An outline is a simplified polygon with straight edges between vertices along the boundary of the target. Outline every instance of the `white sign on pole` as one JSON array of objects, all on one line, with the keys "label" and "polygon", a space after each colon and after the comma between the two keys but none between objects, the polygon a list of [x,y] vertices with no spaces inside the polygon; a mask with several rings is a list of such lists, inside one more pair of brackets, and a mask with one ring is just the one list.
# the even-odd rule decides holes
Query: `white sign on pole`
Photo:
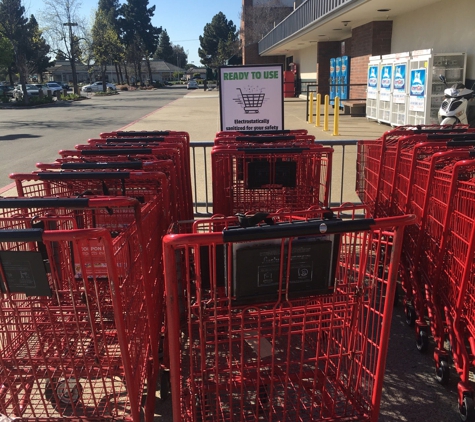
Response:
[{"label": "white sign on pole", "polygon": [[283,130],[283,65],[256,65],[254,66],[237,66],[221,67],[219,76],[220,90],[221,131],[262,131]]}]

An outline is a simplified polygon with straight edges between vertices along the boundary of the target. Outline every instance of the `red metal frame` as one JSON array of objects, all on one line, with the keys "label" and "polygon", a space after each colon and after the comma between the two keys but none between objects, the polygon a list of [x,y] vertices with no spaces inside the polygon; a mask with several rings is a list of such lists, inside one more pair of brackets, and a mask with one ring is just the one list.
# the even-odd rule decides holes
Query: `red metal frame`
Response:
[{"label": "red metal frame", "polygon": [[[212,164],[213,194],[213,210],[215,214],[232,215],[236,213],[263,211],[268,212],[274,212],[280,209],[304,209],[312,205],[327,206],[330,192],[332,157],[333,149],[310,145],[295,147],[253,148],[240,148],[214,147],[211,152]],[[262,166],[267,167],[261,171]]]},{"label": "red metal frame", "polygon": [[146,161],[165,160],[171,160],[175,166],[175,176],[176,184],[173,188],[176,195],[176,202],[175,206],[179,214],[178,219],[191,219],[193,216],[193,204],[191,188],[190,171],[183,170],[183,154],[180,154],[180,149],[176,147],[135,147],[125,148],[119,147],[97,148],[86,145],[85,149],[77,150],[59,150],[61,160],[67,159],[78,160],[90,160],[111,161],[118,160],[122,161],[127,160],[142,160]]},{"label": "red metal frame", "polygon": [[[317,220],[294,223],[309,236],[320,234],[318,227],[328,233],[338,233],[340,237],[335,284],[332,293],[291,299],[286,298],[288,274],[284,262],[289,262],[297,232],[292,232],[295,226],[284,233],[279,232],[283,226],[268,226],[258,235],[248,236],[248,229],[218,233],[199,233],[168,235],[164,237],[164,254],[171,379],[174,421],[256,420],[261,417],[268,421],[299,420],[340,420],[377,421],[396,284],[397,265],[402,243],[401,227],[414,222],[413,215],[375,220],[357,220],[345,221]],[[262,245],[262,235],[281,247],[281,257],[276,301],[236,305],[231,294],[233,283],[233,248],[243,242],[247,245]],[[208,284],[202,286],[203,254],[208,257]],[[223,273],[216,258],[219,248],[224,249],[225,269]],[[187,269],[177,273],[177,258]]]},{"label": "red metal frame", "polygon": [[[45,200],[25,199],[5,199],[0,202],[2,208],[0,238],[2,250],[10,253],[24,251],[47,260],[44,268],[37,267],[36,271],[44,273],[52,295],[26,295],[16,289],[16,293],[9,292],[12,268],[4,258],[0,267],[4,289],[0,314],[2,347],[0,363],[1,371],[0,407],[2,415],[21,416],[23,420],[59,420],[85,418],[89,420],[123,419],[136,421],[140,419],[142,396],[145,384],[154,387],[157,374],[151,366],[157,347],[151,347],[157,330],[148,324],[156,322],[149,317],[149,290],[153,290],[143,249],[143,230],[139,227],[146,221],[139,218],[144,209],[136,201],[129,198],[60,199],[53,198]],[[27,229],[28,225],[39,221],[56,230]],[[145,411],[146,420],[153,420],[153,401],[148,399]],[[85,227],[93,223],[107,228],[75,228],[79,222]],[[112,218],[105,208],[115,210]],[[132,209],[123,213],[121,207]],[[111,238],[115,226],[117,230]]]}]

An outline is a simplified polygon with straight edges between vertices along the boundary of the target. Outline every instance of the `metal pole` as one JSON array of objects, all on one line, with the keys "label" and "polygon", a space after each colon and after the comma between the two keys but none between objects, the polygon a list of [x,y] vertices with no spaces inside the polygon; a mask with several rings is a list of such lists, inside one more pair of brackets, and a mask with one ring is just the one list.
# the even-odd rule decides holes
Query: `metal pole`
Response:
[{"label": "metal pole", "polygon": [[324,124],[323,129],[324,131],[328,131],[329,119],[329,94],[325,95],[324,112]]},{"label": "metal pole", "polygon": [[335,98],[334,113],[333,135],[334,136],[338,136],[339,134],[339,105],[340,99],[337,95]]},{"label": "metal pole", "polygon": [[311,124],[313,123],[313,92],[311,92],[310,91],[308,103],[309,101],[308,108],[308,123]]},{"label": "metal pole", "polygon": [[321,94],[319,93],[317,93],[316,98],[316,121],[315,125],[316,127],[320,127],[321,126],[320,117],[321,99]]}]

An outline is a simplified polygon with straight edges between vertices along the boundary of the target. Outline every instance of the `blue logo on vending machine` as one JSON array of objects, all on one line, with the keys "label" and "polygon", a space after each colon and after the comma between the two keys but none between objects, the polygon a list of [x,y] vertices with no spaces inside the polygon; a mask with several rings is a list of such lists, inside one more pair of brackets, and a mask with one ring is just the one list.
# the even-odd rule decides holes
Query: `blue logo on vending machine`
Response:
[{"label": "blue logo on vending machine", "polygon": [[411,70],[411,72],[410,94],[413,96],[420,96],[418,97],[424,96],[425,92],[426,72],[426,68],[422,68]]},{"label": "blue logo on vending machine", "polygon": [[405,64],[395,65],[394,85],[394,89],[399,90],[405,90],[406,69],[406,65]]},{"label": "blue logo on vending machine", "polygon": [[372,88],[377,88],[378,82],[378,67],[376,66],[370,66],[368,72],[368,86]]},{"label": "blue logo on vending machine", "polygon": [[382,68],[381,87],[381,88],[389,90],[391,86],[391,79],[392,67],[390,66],[383,66]]}]

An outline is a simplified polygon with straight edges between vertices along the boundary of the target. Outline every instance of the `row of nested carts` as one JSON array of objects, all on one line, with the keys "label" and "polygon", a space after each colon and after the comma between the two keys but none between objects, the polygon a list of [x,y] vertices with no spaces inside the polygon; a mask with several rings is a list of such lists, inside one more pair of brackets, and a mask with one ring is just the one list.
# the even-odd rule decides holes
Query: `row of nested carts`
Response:
[{"label": "row of nested carts", "polygon": [[416,348],[425,353],[434,346],[435,376],[439,384],[448,385],[452,365],[459,377],[457,386],[460,417],[464,421],[475,420],[474,390],[471,378],[475,353],[475,185],[475,130],[464,126],[446,127],[429,126],[399,127],[387,132],[379,140],[359,142],[357,161],[357,191],[362,202],[369,206],[371,214],[376,217],[403,215],[408,213],[416,215],[416,223],[406,228],[403,240],[403,249],[400,261],[399,275],[404,293],[406,323],[415,328]]},{"label": "row of nested carts", "polygon": [[[173,421],[285,421],[378,420],[389,334],[405,226],[414,223],[416,217],[404,211],[378,216],[380,201],[329,208],[333,149],[318,144],[305,130],[259,133],[218,132],[211,153],[213,194],[213,217],[194,219],[190,162],[190,141],[188,133],[175,131],[125,132],[105,133],[71,150],[62,150],[53,163],[38,163],[35,172],[10,174],[17,188],[16,196],[0,198],[0,301],[0,413],[6,418],[36,421],[61,420],[154,420],[156,389],[164,401],[171,391]],[[360,144],[361,191],[369,198],[369,159],[381,157],[381,147],[387,141]],[[408,274],[403,281],[414,305],[418,292]],[[459,316],[464,322],[468,306],[466,301]],[[425,313],[417,316],[419,327]]]}]

